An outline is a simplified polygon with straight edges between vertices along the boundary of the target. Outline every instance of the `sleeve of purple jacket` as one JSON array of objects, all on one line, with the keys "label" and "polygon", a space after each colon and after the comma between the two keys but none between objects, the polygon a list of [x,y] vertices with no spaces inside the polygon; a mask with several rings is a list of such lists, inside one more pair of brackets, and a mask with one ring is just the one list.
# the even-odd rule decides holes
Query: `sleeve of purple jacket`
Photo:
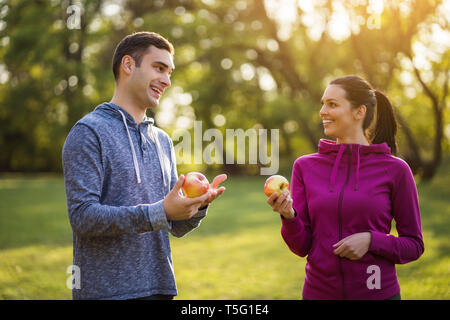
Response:
[{"label": "sleeve of purple jacket", "polygon": [[295,218],[289,220],[284,218],[280,215],[282,222],[281,233],[285,242],[291,251],[297,255],[304,257],[308,254],[311,247],[312,237],[311,226],[308,214],[308,210],[304,185],[297,159],[294,165],[291,180],[291,194],[293,201],[293,207],[296,213]]},{"label": "sleeve of purple jacket", "polygon": [[371,231],[372,237],[371,244],[369,250],[374,253],[392,261],[397,264],[404,264],[418,259],[424,253],[424,246],[421,227],[421,222],[419,204],[417,190],[412,172],[406,162],[401,161],[393,186],[392,193],[392,212],[396,225],[398,237],[380,232],[375,231]]}]

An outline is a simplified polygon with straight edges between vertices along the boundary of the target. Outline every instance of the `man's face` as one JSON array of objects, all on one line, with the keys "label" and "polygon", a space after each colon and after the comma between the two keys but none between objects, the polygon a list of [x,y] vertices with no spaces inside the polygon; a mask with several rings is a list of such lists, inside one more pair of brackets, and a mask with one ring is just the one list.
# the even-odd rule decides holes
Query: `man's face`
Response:
[{"label": "man's face", "polygon": [[128,86],[131,97],[141,108],[150,108],[158,106],[160,97],[161,97],[165,89],[171,85],[170,77],[174,68],[173,57],[167,50],[150,46],[146,53],[143,56],[139,67],[134,66],[128,80]]}]

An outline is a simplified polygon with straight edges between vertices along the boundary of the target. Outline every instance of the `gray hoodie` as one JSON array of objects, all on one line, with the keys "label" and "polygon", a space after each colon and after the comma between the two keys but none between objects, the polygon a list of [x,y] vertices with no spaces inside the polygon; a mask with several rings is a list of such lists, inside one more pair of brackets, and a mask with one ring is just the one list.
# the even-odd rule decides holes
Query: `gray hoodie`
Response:
[{"label": "gray hoodie", "polygon": [[127,299],[157,294],[176,295],[177,291],[171,254],[168,232],[177,237],[181,237],[198,226],[207,213],[207,209],[201,210],[189,220],[175,221],[167,221],[162,200],[173,187],[178,177],[173,145],[169,136],[162,130],[153,126],[153,119],[147,117],[139,126],[125,110],[112,103],[103,103],[76,123],[71,130],[66,140],[62,153],[62,157],[69,218],[73,233],[73,264],[79,268],[80,288],[73,287],[72,292],[73,299]]}]

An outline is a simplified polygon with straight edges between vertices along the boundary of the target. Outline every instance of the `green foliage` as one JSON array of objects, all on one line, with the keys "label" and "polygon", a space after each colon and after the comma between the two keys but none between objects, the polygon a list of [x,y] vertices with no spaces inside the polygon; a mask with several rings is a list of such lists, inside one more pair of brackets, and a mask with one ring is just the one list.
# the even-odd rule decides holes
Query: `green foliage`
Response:
[{"label": "green foliage", "polygon": [[[0,2],[0,132],[0,171],[61,171],[60,156],[65,137],[74,123],[98,104],[111,98],[115,86],[111,70],[111,61],[115,46],[123,36],[136,31],[151,30],[161,34],[174,43],[176,70],[173,75],[172,87],[163,97],[161,106],[148,114],[156,115],[157,123],[171,134],[179,125],[179,117],[203,121],[204,128],[216,128],[223,131],[227,128],[280,128],[280,157],[284,169],[288,170],[295,158],[302,154],[315,151],[318,139],[323,135],[318,113],[322,92],[330,79],[345,74],[359,74],[387,93],[412,133],[425,160],[436,156],[432,143],[422,143],[436,137],[436,124],[430,98],[420,84],[410,63],[425,56],[414,50],[422,45],[431,50],[425,57],[425,63],[415,65],[431,92],[442,99],[440,103],[445,134],[439,143],[444,152],[448,152],[448,98],[443,98],[448,89],[449,46],[433,47],[433,30],[445,30],[449,19],[441,5],[443,1],[383,1],[383,10],[375,14],[368,1],[333,1],[311,2],[313,11],[307,9],[304,4],[289,9],[295,16],[294,21],[280,20],[275,16],[288,2],[269,8],[269,1],[233,0],[228,1],[174,0],[144,1],[130,0],[122,2],[120,6],[109,1],[95,0],[71,1],[67,0],[37,1],[14,0]],[[334,36],[341,26],[332,23],[341,6],[352,23],[352,32],[341,38]],[[78,28],[69,29],[73,13],[68,8],[81,5],[82,10]],[[408,153],[411,144],[399,130],[400,149]],[[226,123],[217,122],[217,116],[223,116]],[[241,171],[252,172],[251,166],[243,167]],[[191,99],[179,99],[182,94],[188,94]],[[171,117],[164,117],[163,112],[170,113]],[[411,81],[404,81],[408,73]]]}]

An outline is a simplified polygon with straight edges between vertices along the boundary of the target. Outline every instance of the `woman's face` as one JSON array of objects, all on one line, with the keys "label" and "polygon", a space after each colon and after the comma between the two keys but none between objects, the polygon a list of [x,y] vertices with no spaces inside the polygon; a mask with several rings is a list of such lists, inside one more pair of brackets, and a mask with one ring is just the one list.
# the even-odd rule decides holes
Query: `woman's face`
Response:
[{"label": "woman's face", "polygon": [[350,102],[346,98],[346,92],[340,85],[329,85],[326,89],[321,100],[322,107],[320,111],[320,115],[324,128],[325,135],[338,139],[344,140],[350,137],[354,137],[358,134],[358,130],[362,130],[361,119],[359,113],[359,108],[353,108]]}]

